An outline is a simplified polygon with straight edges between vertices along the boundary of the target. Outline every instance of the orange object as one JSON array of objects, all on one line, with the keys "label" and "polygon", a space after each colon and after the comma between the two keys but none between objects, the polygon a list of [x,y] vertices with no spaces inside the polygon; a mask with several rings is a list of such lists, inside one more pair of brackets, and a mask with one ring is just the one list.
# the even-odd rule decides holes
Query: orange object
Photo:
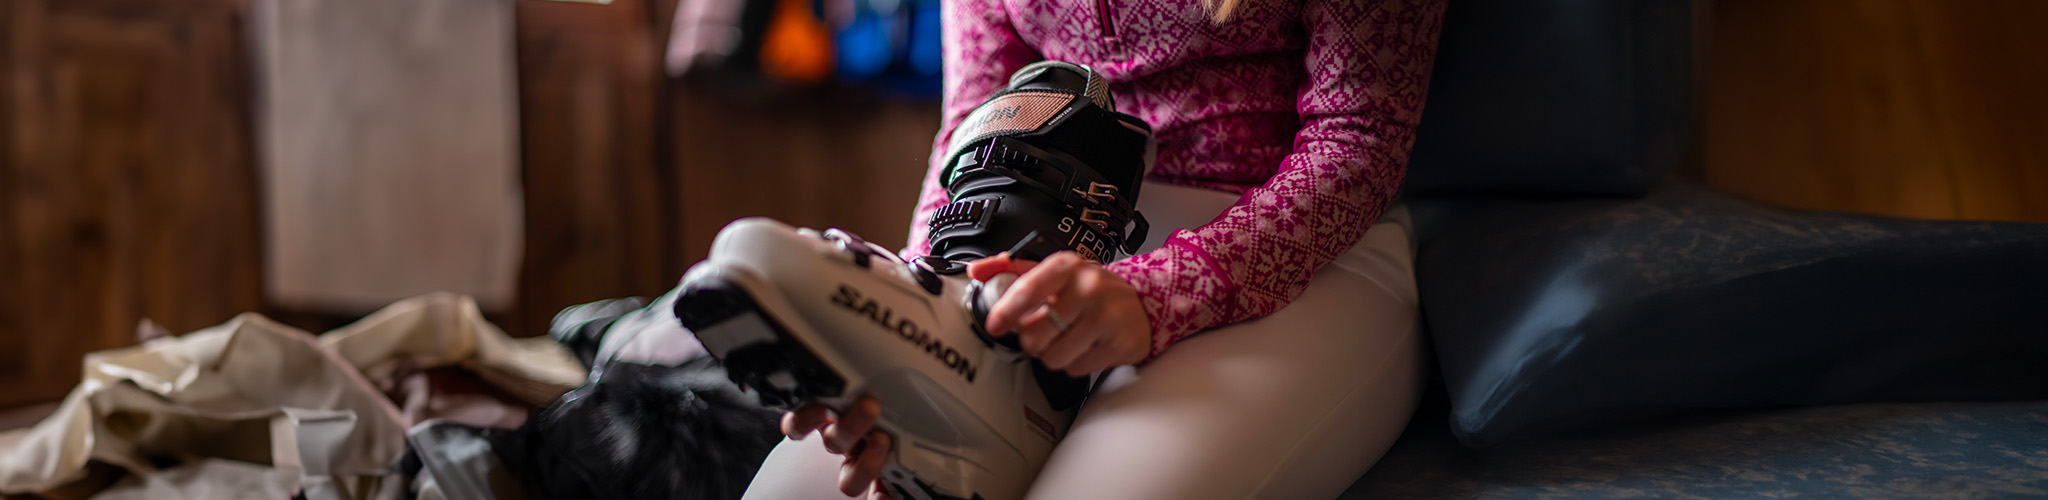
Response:
[{"label": "orange object", "polygon": [[760,54],[760,68],[764,75],[806,83],[819,83],[831,76],[834,63],[830,29],[818,19],[808,6],[807,0],[780,0],[765,35]]}]

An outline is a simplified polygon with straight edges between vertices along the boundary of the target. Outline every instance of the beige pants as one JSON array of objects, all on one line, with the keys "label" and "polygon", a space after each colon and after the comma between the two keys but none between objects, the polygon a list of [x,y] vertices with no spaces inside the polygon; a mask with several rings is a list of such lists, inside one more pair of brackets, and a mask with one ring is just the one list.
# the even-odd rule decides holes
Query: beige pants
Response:
[{"label": "beige pants", "polygon": [[[1270,316],[1197,333],[1142,368],[1120,367],[1088,402],[1030,491],[1031,499],[1325,499],[1337,497],[1384,453],[1405,426],[1425,381],[1417,321],[1417,292],[1413,277],[1411,232],[1406,208],[1397,204],[1350,250],[1317,273],[1301,298]],[[816,438],[784,442],[770,455],[745,496],[748,500],[846,498],[835,490],[841,458],[825,451]],[[1147,244],[1156,248],[1173,229],[1201,226],[1237,201],[1233,194],[1147,182],[1139,203],[1153,226]]]}]

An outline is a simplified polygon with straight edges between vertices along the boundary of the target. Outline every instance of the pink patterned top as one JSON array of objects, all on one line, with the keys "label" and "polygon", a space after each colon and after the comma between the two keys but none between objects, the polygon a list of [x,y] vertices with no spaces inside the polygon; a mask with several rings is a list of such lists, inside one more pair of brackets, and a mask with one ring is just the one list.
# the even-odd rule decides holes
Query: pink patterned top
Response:
[{"label": "pink patterned top", "polygon": [[942,10],[945,66],[943,120],[905,254],[922,255],[929,251],[925,221],[949,200],[937,181],[950,133],[974,107],[1003,86],[1012,71],[1044,58],[1085,64],[1109,79],[1119,110],[1146,119],[1154,128],[1159,150],[1151,180],[1243,193],[1238,202],[1218,218],[1194,230],[1177,230],[1160,249],[1106,265],[1137,288],[1154,328],[1152,357],[1198,330],[1271,314],[1301,295],[1314,272],[1351,248],[1398,194],[1421,111],[1443,11],[1442,0],[1247,0],[1228,22],[1212,23],[1195,0],[945,0]]}]

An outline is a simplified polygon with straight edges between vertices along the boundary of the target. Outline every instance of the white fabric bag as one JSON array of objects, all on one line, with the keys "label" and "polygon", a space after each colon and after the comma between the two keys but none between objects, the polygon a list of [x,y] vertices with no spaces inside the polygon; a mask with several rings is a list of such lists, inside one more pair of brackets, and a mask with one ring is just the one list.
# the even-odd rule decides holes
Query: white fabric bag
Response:
[{"label": "white fabric bag", "polygon": [[88,354],[84,379],[52,415],[30,429],[0,434],[0,493],[29,493],[51,490],[85,477],[87,460],[97,460],[144,476],[158,472],[150,457],[170,455],[227,459],[272,466],[292,478],[314,499],[369,498],[391,461],[404,451],[404,426],[396,409],[353,368],[320,347],[312,335],[247,312],[228,323],[182,336],[156,339],[139,346]]},{"label": "white fabric bag", "polygon": [[[498,388],[535,406],[542,405],[584,381],[585,372],[571,354],[546,338],[512,339],[483,319],[474,300],[457,294],[436,294],[400,301],[350,326],[319,338],[253,313],[244,313],[228,323],[181,336],[158,338],[138,346],[89,354],[83,381],[50,416],[34,427],[0,433],[0,494],[63,492],[71,498],[93,493],[102,486],[92,481],[88,461],[105,462],[142,478],[105,492],[110,498],[166,498],[274,497],[265,492],[305,490],[311,500],[390,498],[404,487],[389,476],[392,463],[405,449],[408,423],[389,399],[362,375],[364,370],[399,361],[421,366],[462,366]],[[177,457],[181,464],[161,471],[152,460]]]}]

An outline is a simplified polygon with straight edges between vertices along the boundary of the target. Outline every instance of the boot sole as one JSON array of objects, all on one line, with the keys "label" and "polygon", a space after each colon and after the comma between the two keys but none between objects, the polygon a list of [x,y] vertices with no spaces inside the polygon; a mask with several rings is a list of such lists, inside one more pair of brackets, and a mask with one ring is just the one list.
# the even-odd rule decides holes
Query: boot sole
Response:
[{"label": "boot sole", "polygon": [[[787,410],[809,403],[839,398],[845,395],[846,379],[821,359],[782,323],[762,308],[759,301],[741,286],[726,279],[710,278],[692,283],[675,302],[674,312],[684,327],[709,343],[736,343],[719,356],[716,349],[710,349],[727,370],[729,379],[756,394],[762,405]],[[882,483],[892,489],[896,498],[904,500],[927,498],[934,500],[984,500],[978,493],[964,498],[938,492],[927,482],[908,473],[892,462],[882,473]]]},{"label": "boot sole", "polygon": [[739,285],[723,279],[710,279],[694,284],[675,301],[674,311],[684,327],[704,338],[739,343],[718,356],[732,381],[755,392],[762,405],[782,409],[792,409],[809,402],[837,398],[845,394],[846,381],[792,334],[787,326],[763,310],[757,300]]}]

